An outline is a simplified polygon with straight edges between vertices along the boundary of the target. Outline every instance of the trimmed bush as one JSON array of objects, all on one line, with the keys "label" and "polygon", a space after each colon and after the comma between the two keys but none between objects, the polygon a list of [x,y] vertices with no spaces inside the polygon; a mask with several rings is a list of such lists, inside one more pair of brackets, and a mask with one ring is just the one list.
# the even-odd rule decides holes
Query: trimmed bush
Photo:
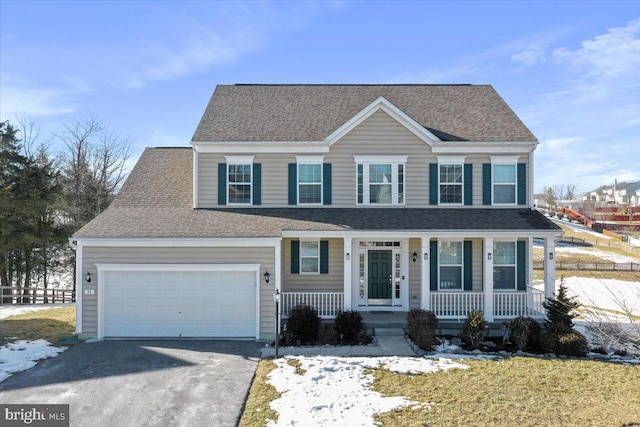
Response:
[{"label": "trimmed bush", "polygon": [[475,349],[479,348],[480,343],[485,337],[487,332],[488,324],[485,319],[482,311],[474,310],[469,312],[463,326],[462,334],[462,338]]},{"label": "trimmed bush", "polygon": [[558,355],[581,357],[586,355],[589,349],[588,343],[585,337],[581,333],[574,331],[567,333],[558,335],[553,333],[547,333],[544,340],[547,348],[547,351],[552,352]]},{"label": "trimmed bush", "polygon": [[340,313],[336,316],[335,323],[335,329],[342,344],[354,345],[359,343],[361,333],[363,330],[363,323],[361,314],[356,311],[345,311]]},{"label": "trimmed bush", "polygon": [[317,342],[319,338],[321,320],[316,310],[309,306],[296,306],[291,312],[288,322],[288,331],[292,343],[297,343],[299,340],[301,344],[313,344]]},{"label": "trimmed bush", "polygon": [[420,309],[413,309],[408,312],[407,319],[407,328],[412,340],[422,349],[427,351],[431,350],[432,346],[438,344],[438,340],[436,338],[437,327],[438,323],[437,318],[432,312]]},{"label": "trimmed bush", "polygon": [[518,350],[533,352],[537,352],[540,348],[541,330],[540,324],[537,321],[530,317],[519,316],[508,324],[511,331],[511,339]]}]

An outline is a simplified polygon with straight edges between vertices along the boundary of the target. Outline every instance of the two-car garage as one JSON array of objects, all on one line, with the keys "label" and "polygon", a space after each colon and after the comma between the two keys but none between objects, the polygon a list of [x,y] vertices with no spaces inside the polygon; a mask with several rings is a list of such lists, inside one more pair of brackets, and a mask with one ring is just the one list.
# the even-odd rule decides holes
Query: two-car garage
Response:
[{"label": "two-car garage", "polygon": [[237,337],[256,338],[258,331],[258,288],[260,268],[259,264],[96,264],[98,272],[98,337]]}]

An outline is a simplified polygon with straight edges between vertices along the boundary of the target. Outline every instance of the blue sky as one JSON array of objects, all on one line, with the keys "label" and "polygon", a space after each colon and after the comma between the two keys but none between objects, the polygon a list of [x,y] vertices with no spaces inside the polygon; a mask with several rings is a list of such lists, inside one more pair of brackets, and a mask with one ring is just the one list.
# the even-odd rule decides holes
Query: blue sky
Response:
[{"label": "blue sky", "polygon": [[0,120],[14,120],[17,114],[35,120],[44,136],[66,123],[93,115],[114,132],[134,139],[136,159],[146,146],[187,146],[216,84],[243,83],[465,83],[493,85],[540,141],[535,160],[535,191],[546,185],[573,183],[583,192],[614,181],[640,180],[640,2],[635,1],[403,2],[157,2],[109,1],[91,2],[27,1],[23,2],[0,0]]}]

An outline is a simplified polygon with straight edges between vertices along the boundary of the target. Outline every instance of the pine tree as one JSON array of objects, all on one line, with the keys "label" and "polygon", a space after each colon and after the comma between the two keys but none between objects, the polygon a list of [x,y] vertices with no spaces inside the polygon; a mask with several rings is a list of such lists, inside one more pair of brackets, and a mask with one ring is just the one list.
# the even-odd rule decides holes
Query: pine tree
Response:
[{"label": "pine tree", "polygon": [[572,321],[577,315],[576,310],[581,306],[574,298],[567,295],[567,289],[565,283],[564,276],[561,276],[561,281],[555,298],[548,298],[546,302],[542,303],[547,312],[547,317],[545,321],[545,325],[548,332],[558,335],[566,334],[572,332],[574,325]]}]

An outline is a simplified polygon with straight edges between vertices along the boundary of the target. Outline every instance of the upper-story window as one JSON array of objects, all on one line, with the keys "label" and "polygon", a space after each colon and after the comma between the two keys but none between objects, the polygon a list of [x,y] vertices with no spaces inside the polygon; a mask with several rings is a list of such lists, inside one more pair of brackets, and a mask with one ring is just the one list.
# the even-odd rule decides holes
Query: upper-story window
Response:
[{"label": "upper-story window", "polygon": [[516,164],[492,164],[492,171],[493,203],[496,204],[516,204]]},{"label": "upper-story window", "polygon": [[404,204],[405,172],[406,156],[353,156],[356,163],[356,183],[357,203],[367,205],[371,204],[392,205],[399,205]]},{"label": "upper-story window", "polygon": [[307,156],[296,156],[297,162],[297,203],[301,205],[321,205],[323,202],[323,157]]},{"label": "upper-story window", "polygon": [[463,204],[463,164],[439,164],[439,204]]},{"label": "upper-story window", "polygon": [[231,205],[238,204],[252,204],[252,191],[253,157],[237,157],[227,156],[227,204]]}]

